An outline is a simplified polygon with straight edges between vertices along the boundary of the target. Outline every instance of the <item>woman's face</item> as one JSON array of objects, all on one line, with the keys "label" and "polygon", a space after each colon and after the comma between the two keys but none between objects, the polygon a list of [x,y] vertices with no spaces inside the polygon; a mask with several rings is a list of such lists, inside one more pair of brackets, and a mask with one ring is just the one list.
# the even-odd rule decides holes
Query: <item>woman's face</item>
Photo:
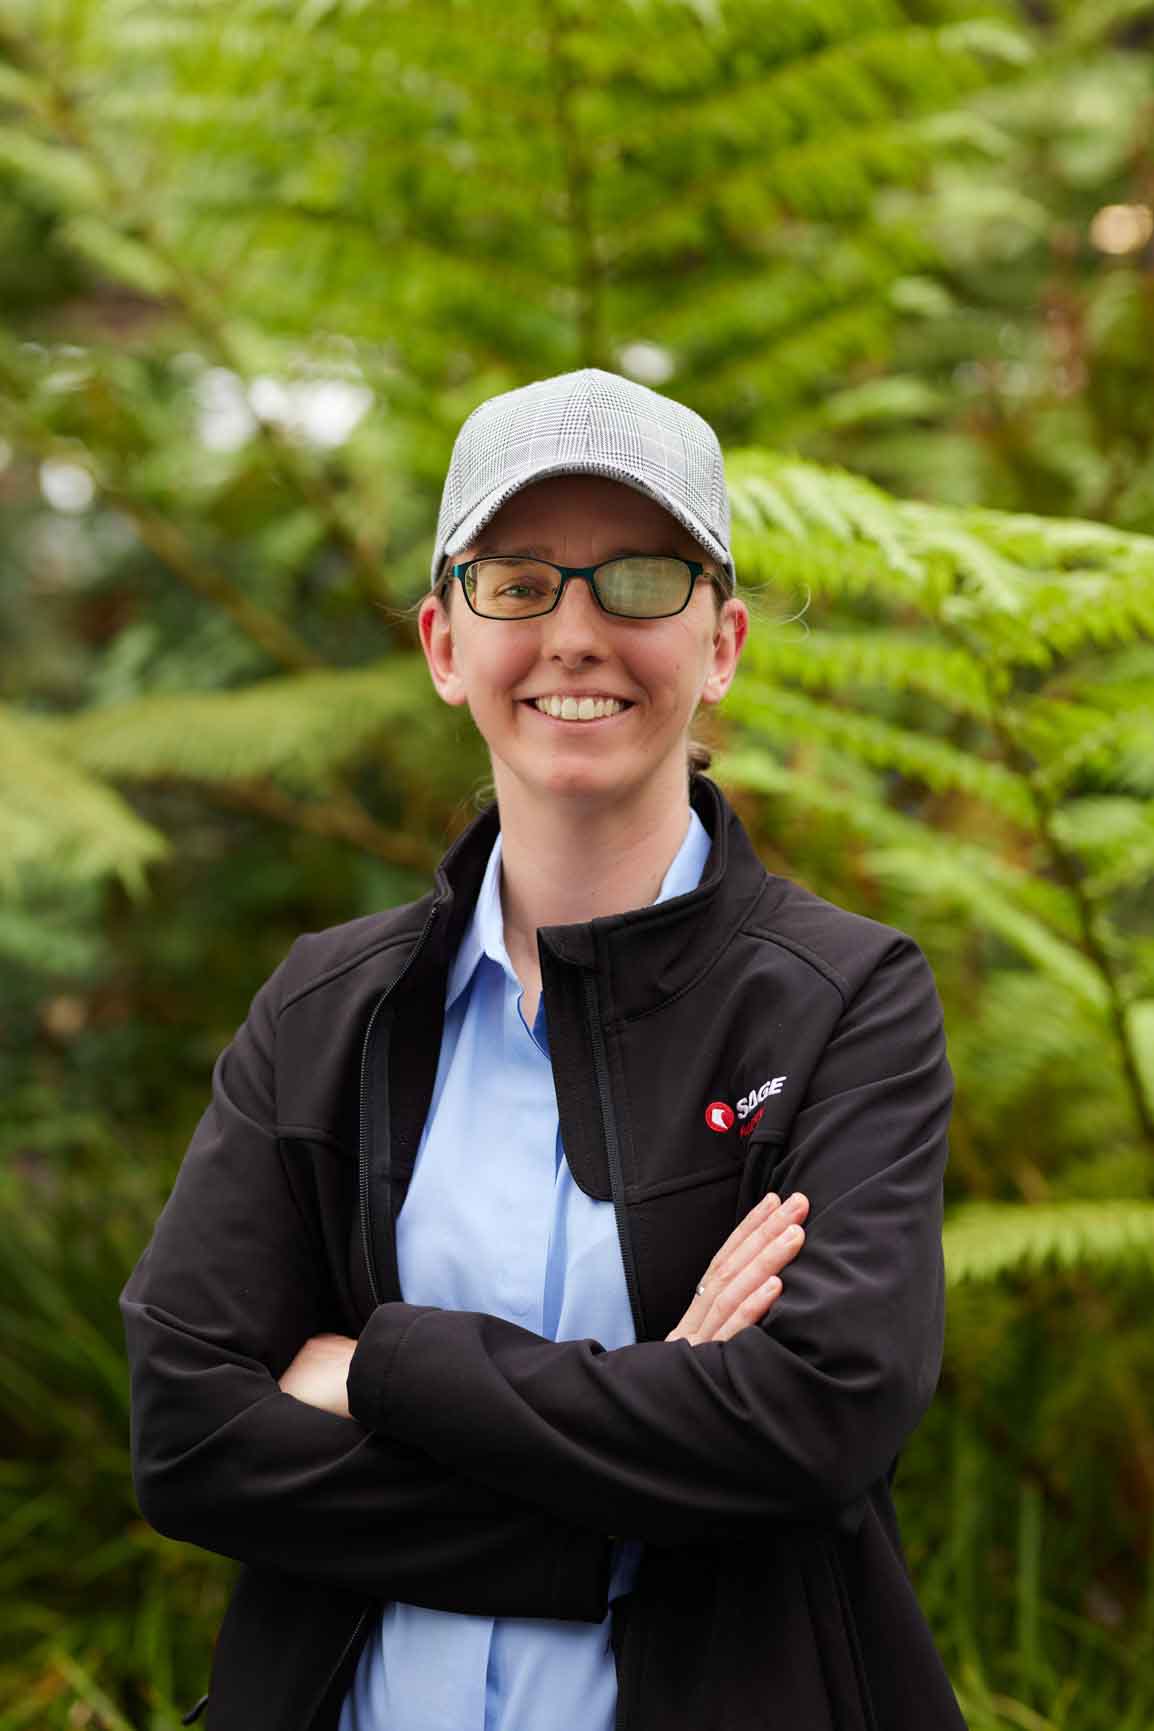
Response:
[{"label": "woman's face", "polygon": [[[731,683],[748,627],[746,604],[731,597],[717,610],[715,585],[700,581],[682,613],[658,620],[630,620],[603,613],[585,582],[573,579],[553,612],[533,619],[500,621],[475,616],[455,582],[449,606],[431,595],[421,606],[419,631],[434,684],[447,703],[467,705],[490,750],[499,800],[514,781],[528,794],[600,800],[634,796],[658,780],[684,790],[688,727],[697,705],[718,703]],[[625,485],[599,476],[560,476],[536,482],[508,500],[473,546],[453,556],[454,564],[485,553],[536,553],[561,565],[588,566],[624,551],[674,554],[717,567],[687,531],[656,502]],[[611,697],[627,704],[620,713],[592,720],[554,718],[535,707],[534,698]]]}]

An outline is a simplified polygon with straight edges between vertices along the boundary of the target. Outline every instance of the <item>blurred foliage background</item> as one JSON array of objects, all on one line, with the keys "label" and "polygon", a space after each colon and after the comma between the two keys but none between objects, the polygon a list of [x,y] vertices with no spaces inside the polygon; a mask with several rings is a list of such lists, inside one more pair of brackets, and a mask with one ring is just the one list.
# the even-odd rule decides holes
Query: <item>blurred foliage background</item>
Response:
[{"label": "blurred foliage background", "polygon": [[0,1413],[0,1727],[172,1729],[201,1691],[234,1565],[151,1533],[131,1497],[126,1369],[115,1297],[146,1240],[206,1099],[211,1062],[294,936],[423,893],[430,867],[477,807],[488,767],[468,724],[430,693],[410,609],[425,587],[443,470],[460,419],[492,392],[577,365],[609,366],[692,404],[714,423],[728,454],[738,572],[757,614],[744,669],[710,735],[716,768],[771,869],[918,937],[940,982],[958,1087],[946,1205],[951,1318],[941,1387],[894,1484],[914,1581],[974,1731],[1146,1731],[1154,1722],[1154,1183],[1154,3],[1111,0],[187,0],[0,0]]}]

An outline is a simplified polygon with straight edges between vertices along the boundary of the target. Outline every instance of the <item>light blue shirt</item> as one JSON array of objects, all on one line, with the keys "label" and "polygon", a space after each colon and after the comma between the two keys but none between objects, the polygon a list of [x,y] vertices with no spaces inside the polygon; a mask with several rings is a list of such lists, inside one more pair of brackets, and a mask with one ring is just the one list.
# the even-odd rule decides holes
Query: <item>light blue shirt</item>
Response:
[{"label": "light blue shirt", "polygon": [[[410,1187],[396,1223],[401,1291],[406,1302],[496,1315],[553,1340],[593,1338],[608,1348],[634,1343],[635,1337],[612,1202],[592,1200],[574,1182],[562,1148],[542,997],[531,1031],[521,1013],[522,988],[506,953],[500,892],[501,838],[497,834],[473,914],[450,971],[438,1072]],[[555,1731],[560,1725],[612,1731],[617,1694],[609,1615],[598,1625],[550,1619],[475,1616],[389,1602],[368,1639],[342,1709],[338,1731]],[[710,849],[710,835],[692,810],[688,830],[655,898],[659,902],[697,887]],[[631,1589],[642,1549],[638,1540],[614,1544],[609,1599]]]}]

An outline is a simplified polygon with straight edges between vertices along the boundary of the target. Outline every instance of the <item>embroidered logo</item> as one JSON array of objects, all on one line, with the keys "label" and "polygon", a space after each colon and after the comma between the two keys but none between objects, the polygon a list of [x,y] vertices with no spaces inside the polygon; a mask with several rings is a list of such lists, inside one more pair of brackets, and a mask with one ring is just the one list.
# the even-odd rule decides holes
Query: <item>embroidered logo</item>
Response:
[{"label": "embroidered logo", "polygon": [[780,1093],[787,1078],[785,1074],[767,1080],[760,1086],[738,1100],[736,1109],[738,1118],[744,1119],[768,1098]]},{"label": "embroidered logo", "polygon": [[719,1134],[728,1132],[732,1127],[735,1121],[735,1115],[733,1109],[726,1102],[714,1101],[706,1108],[705,1120],[709,1128]]}]

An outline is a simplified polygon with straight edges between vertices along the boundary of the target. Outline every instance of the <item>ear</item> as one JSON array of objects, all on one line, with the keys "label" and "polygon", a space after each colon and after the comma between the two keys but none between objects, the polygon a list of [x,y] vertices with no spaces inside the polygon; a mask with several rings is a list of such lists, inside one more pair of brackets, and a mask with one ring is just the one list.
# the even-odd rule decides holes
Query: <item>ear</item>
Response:
[{"label": "ear", "polygon": [[721,701],[733,681],[749,629],[749,612],[745,601],[735,597],[730,597],[724,602],[714,633],[709,666],[700,699],[703,704],[714,705]]},{"label": "ear", "polygon": [[434,687],[443,700],[452,705],[462,705],[466,700],[464,685],[457,668],[456,649],[452,632],[452,622],[449,610],[437,595],[430,593],[422,601],[418,616],[419,635]]}]

